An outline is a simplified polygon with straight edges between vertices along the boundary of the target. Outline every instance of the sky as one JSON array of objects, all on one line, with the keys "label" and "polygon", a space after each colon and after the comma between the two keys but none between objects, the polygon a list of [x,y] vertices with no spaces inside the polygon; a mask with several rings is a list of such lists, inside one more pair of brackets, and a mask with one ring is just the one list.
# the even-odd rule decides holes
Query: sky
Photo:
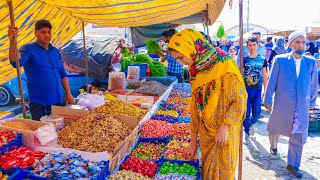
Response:
[{"label": "sky", "polygon": [[[257,24],[265,27],[270,28],[277,30],[292,30],[290,29],[305,30],[305,26],[316,26],[320,27],[320,0],[249,0],[249,23]],[[225,6],[222,12],[218,18],[215,24],[210,27],[210,31],[216,32],[218,26],[222,23],[226,30],[231,27],[239,24],[239,0],[234,0],[233,6],[231,10],[228,4],[229,0],[227,0]],[[244,23],[248,22],[247,21],[247,14],[248,0],[243,0],[243,15]]]}]

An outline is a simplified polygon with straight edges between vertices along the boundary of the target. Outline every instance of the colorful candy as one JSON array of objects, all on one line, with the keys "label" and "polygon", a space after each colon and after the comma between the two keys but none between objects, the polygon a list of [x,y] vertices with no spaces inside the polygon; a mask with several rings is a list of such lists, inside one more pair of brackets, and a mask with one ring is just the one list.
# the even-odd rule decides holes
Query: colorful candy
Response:
[{"label": "colorful candy", "polygon": [[191,137],[191,135],[190,124],[184,123],[175,123],[177,124],[173,124],[173,130],[171,134],[171,135],[173,138],[190,139]]},{"label": "colorful candy", "polygon": [[6,169],[4,170],[10,169],[14,167],[19,167],[23,169],[25,169],[29,167],[37,160],[38,160],[42,159],[45,155],[45,153],[39,151],[35,152],[31,151],[27,146],[21,146],[20,148],[13,150],[2,156],[1,156],[0,160],[0,164],[1,168]]},{"label": "colorful candy", "polygon": [[188,116],[180,117],[182,116],[178,117],[178,122],[181,123],[190,123],[190,116]]},{"label": "colorful candy", "polygon": [[161,114],[157,115],[154,115],[150,118],[153,120],[161,120],[166,121],[170,123],[176,123],[178,120],[179,119],[171,116],[159,115]]},{"label": "colorful candy", "polygon": [[67,126],[59,132],[59,144],[64,147],[71,148],[83,151],[92,152],[102,152],[104,151],[113,152],[114,148],[128,136],[131,132],[130,127],[121,121],[109,115],[105,114],[92,114],[74,122]]},{"label": "colorful candy", "polygon": [[167,161],[168,162],[164,162],[160,169],[160,174],[165,174],[165,175],[177,173],[181,175],[186,175],[193,176],[193,177],[197,176],[198,171],[196,167],[191,165],[187,163],[182,163],[184,164],[180,165],[176,163],[172,163]]},{"label": "colorful candy", "polygon": [[41,160],[36,162],[32,165],[33,169],[32,172],[40,176],[52,179],[68,179],[91,178],[98,174],[106,166],[105,162],[93,163],[95,162],[90,162],[86,159],[83,159],[81,156],[71,152],[68,156],[62,153],[51,153],[53,154],[48,154]]},{"label": "colorful candy", "polygon": [[141,142],[136,149],[133,150],[130,155],[136,157],[137,157],[144,160],[159,160],[161,157],[163,153],[164,149],[166,145],[165,143],[161,143],[157,144],[155,143]]},{"label": "colorful candy", "polygon": [[[176,160],[189,161],[189,159],[186,159],[183,155],[186,149],[189,145],[190,144],[188,140],[180,139],[172,139],[168,144],[166,147],[166,151],[164,155],[165,158],[167,159]],[[198,158],[197,154],[194,158],[194,160],[198,159]]]},{"label": "colorful candy", "polygon": [[173,173],[175,174],[171,174],[165,175],[157,174],[154,179],[155,180],[194,180],[197,178],[193,177],[192,177],[188,175],[181,175],[177,173]]},{"label": "colorful candy", "polygon": [[148,137],[157,138],[166,137],[170,135],[172,130],[173,130],[172,126],[173,125],[165,121],[161,121],[147,120],[142,126],[140,134],[141,137]]},{"label": "colorful candy", "polygon": [[114,174],[107,178],[110,180],[151,180],[151,178],[149,178],[140,174],[130,171],[125,170],[121,170],[121,171],[114,172],[116,173]]},{"label": "colorful candy", "polygon": [[0,147],[2,147],[13,141],[17,136],[17,134],[15,132],[9,131],[4,130],[0,129]]},{"label": "colorful candy", "polygon": [[158,167],[158,164],[155,162],[146,160],[142,160],[138,158],[134,157],[129,157],[129,159],[124,162],[124,163],[120,165],[120,169],[123,170],[129,170],[134,172],[139,173],[150,178],[153,178],[155,175],[156,171]]},{"label": "colorful candy", "polygon": [[177,118],[179,115],[177,111],[173,110],[159,110],[155,112],[155,115],[160,115],[171,116]]}]

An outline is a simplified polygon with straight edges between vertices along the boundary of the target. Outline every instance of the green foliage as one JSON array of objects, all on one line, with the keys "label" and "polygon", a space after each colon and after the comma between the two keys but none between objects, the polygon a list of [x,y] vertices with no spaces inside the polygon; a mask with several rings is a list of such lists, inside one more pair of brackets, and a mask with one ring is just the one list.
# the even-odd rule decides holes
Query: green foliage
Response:
[{"label": "green foliage", "polygon": [[146,49],[148,50],[148,54],[154,54],[161,53],[162,51],[162,50],[159,44],[154,40],[147,40],[146,43]]},{"label": "green foliage", "polygon": [[133,59],[132,59],[128,57],[123,57],[121,63],[121,71],[124,71],[130,64],[134,64],[134,63]]},{"label": "green foliage", "polygon": [[126,57],[133,58],[133,54],[129,51],[130,50],[124,47],[122,49],[122,57]]},{"label": "green foliage", "polygon": [[153,62],[150,56],[149,58],[149,55],[145,54],[144,54],[136,54],[134,62],[137,64],[143,64],[145,63],[149,65],[150,68],[153,64]]},{"label": "green foliage", "polygon": [[216,37],[219,38],[223,38],[226,34],[224,28],[224,26],[222,25],[220,25],[217,31]]},{"label": "green foliage", "polygon": [[152,66],[150,67],[151,75],[151,76],[156,77],[162,77],[167,75],[166,72],[166,68],[164,64],[158,61],[154,61]]}]

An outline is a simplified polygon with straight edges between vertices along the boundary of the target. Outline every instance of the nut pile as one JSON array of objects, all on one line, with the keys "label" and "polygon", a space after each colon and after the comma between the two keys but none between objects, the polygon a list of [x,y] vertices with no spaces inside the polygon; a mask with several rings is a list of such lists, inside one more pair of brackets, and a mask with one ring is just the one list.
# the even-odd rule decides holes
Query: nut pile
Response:
[{"label": "nut pile", "polygon": [[153,100],[148,98],[136,98],[138,99],[134,99],[128,102],[135,103],[153,103]]},{"label": "nut pile", "polygon": [[127,102],[119,101],[110,101],[108,102],[96,109],[95,110],[96,113],[102,113],[115,115],[130,116],[138,117],[139,120],[141,120],[144,116],[146,112],[146,110],[144,110]]},{"label": "nut pile", "polygon": [[92,178],[100,172],[107,165],[103,162],[98,163],[90,162],[86,159],[83,159],[81,156],[71,152],[68,156],[62,153],[53,153],[51,154],[47,154],[44,158],[39,161],[37,161],[32,165],[33,169],[32,172],[40,176],[52,179],[69,179]]},{"label": "nut pile", "polygon": [[146,177],[141,174],[126,170],[120,170],[122,171],[118,171],[114,173],[114,174],[107,178],[110,180],[151,180],[151,178]]},{"label": "nut pile", "polygon": [[5,122],[3,125],[3,126],[12,128],[16,129],[25,130],[32,131],[32,129],[26,124],[20,121],[14,121],[12,122]]},{"label": "nut pile", "polygon": [[155,138],[161,138],[169,136],[172,130],[172,124],[169,123],[165,121],[157,120],[158,121],[151,120],[147,120],[142,126],[140,136],[142,137],[146,137],[146,138],[150,137]]},{"label": "nut pile", "polygon": [[116,146],[126,138],[130,133],[130,128],[125,124],[119,120],[109,115],[103,114],[92,114],[74,122],[67,126],[59,132],[59,144],[66,148],[71,148],[83,151],[94,152],[101,152],[105,151],[112,152]]},{"label": "nut pile", "polygon": [[129,91],[122,89],[116,89],[112,91],[110,92],[114,94],[124,95],[128,93]]},{"label": "nut pile", "polygon": [[112,95],[108,93],[107,93],[105,94],[104,95],[104,99],[109,101],[114,100],[118,100],[118,98],[113,96],[114,95]]}]

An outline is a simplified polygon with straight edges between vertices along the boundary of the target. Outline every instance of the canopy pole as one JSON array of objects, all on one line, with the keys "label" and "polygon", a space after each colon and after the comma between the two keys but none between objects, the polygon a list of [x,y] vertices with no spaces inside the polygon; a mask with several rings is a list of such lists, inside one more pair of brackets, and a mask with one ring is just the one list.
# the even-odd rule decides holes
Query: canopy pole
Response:
[{"label": "canopy pole", "polygon": [[[11,43],[13,43],[14,51],[16,62],[16,66],[18,82],[19,90],[20,91],[21,103],[23,115],[23,118],[27,119],[26,111],[24,95],[23,90],[21,77],[20,64],[20,60],[18,60],[18,54],[19,52],[17,50],[17,38],[15,37],[13,37]],[[8,6],[9,7],[10,21],[12,27],[15,27],[14,11],[13,9],[12,0],[7,0]]]},{"label": "canopy pole", "polygon": [[89,93],[88,78],[88,66],[87,57],[86,48],[85,33],[85,26],[83,21],[82,23],[82,30],[83,40],[83,44],[84,60],[85,69],[86,79],[86,92]]},{"label": "canopy pole", "polygon": [[[240,70],[243,77],[244,70],[243,69],[243,58],[244,54],[243,49],[243,0],[239,0],[239,26],[240,42],[239,47],[240,45]],[[242,170],[243,152],[243,126],[241,122],[240,134],[240,138],[239,153],[238,173],[238,180],[242,180]]]}]

